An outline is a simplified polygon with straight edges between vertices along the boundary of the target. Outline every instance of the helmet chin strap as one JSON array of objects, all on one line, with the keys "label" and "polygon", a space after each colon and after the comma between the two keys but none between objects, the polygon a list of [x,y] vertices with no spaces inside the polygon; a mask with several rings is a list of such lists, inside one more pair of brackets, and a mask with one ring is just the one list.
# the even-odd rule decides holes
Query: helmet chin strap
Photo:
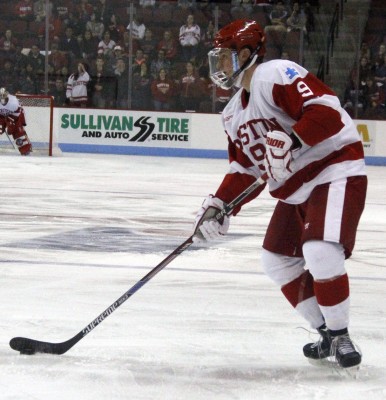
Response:
[{"label": "helmet chin strap", "polygon": [[228,82],[232,84],[229,87],[229,88],[233,86],[233,85],[239,88],[241,87],[241,84],[245,71],[251,67],[256,62],[258,55],[258,51],[260,50],[260,46],[254,50],[246,61],[232,76],[229,80]]},{"label": "helmet chin strap", "polygon": [[246,70],[248,70],[255,62],[257,58],[257,54],[256,56],[254,56],[249,64],[244,68],[242,70],[238,75],[234,81],[234,85],[239,88],[242,86],[242,80],[244,76]]}]

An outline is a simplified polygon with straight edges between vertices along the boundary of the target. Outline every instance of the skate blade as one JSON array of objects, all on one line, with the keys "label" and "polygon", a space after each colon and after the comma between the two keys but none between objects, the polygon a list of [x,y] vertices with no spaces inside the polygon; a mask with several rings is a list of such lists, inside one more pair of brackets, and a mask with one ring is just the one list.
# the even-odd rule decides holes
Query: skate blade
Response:
[{"label": "skate blade", "polygon": [[338,363],[334,357],[330,357],[323,359],[308,359],[308,362],[312,365],[318,367],[327,368],[340,376],[345,376],[349,377],[353,379],[359,379],[360,364],[355,366],[347,368],[342,368]]}]

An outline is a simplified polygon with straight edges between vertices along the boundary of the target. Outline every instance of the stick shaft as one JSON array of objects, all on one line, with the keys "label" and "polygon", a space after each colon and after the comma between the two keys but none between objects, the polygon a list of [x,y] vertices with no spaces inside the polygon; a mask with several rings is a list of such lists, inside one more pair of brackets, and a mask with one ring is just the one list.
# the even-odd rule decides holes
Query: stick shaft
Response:
[{"label": "stick shaft", "polygon": [[[72,338],[64,342],[56,343],[45,342],[21,337],[16,337],[10,340],[10,344],[11,348],[17,351],[27,354],[33,354],[37,352],[53,354],[64,354],[78,342],[94,329],[118,308],[178,256],[190,247],[193,243],[193,235],[187,239],[147,274],[135,284],[82,330]],[[223,209],[216,214],[215,218],[219,220],[225,215],[230,215],[234,208],[238,205],[249,195],[266,181],[268,175],[264,174],[230,203],[226,205]]]}]

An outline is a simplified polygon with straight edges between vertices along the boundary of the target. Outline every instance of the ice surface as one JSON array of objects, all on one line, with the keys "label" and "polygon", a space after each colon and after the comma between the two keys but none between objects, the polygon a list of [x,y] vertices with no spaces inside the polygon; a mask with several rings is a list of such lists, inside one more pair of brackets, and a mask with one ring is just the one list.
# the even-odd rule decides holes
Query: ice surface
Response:
[{"label": "ice surface", "polygon": [[363,351],[363,365],[358,380],[337,375],[332,369],[311,367],[302,354],[302,345],[318,337],[307,332],[308,326],[289,306],[278,289],[262,272],[259,257],[262,239],[275,202],[266,191],[231,221],[230,234],[221,241],[205,247],[192,247],[177,258],[87,336],[64,355],[20,355],[9,347],[9,340],[16,335],[60,343],[74,336],[184,241],[189,235],[195,213],[205,196],[215,190],[227,168],[227,160],[217,160],[68,154],[60,158],[3,156],[0,183],[1,206],[0,211],[0,303],[2,307],[0,323],[0,400],[7,400],[129,400],[226,400],[275,399],[371,400],[386,399],[385,302],[386,268],[386,168],[368,167],[370,182],[367,205],[358,231],[356,250],[347,265],[351,279],[351,335]]}]

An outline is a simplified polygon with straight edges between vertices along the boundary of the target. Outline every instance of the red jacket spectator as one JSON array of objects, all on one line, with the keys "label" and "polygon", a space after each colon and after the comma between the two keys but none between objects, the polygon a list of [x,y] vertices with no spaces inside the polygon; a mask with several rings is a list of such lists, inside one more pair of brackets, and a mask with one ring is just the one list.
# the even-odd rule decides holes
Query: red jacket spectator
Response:
[{"label": "red jacket spectator", "polygon": [[158,43],[157,50],[161,50],[161,49],[165,51],[165,58],[169,60],[169,61],[173,61],[175,58],[177,54],[178,45],[177,40],[173,39],[171,31],[167,30],[166,30],[163,35],[163,39]]},{"label": "red jacket spectator", "polygon": [[152,82],[151,86],[151,90],[154,108],[157,111],[166,110],[170,110],[172,101],[175,94],[175,87],[174,82],[166,77],[166,72],[164,68],[159,71],[159,76]]},{"label": "red jacket spectator", "polygon": [[52,43],[51,48],[51,52],[48,57],[48,61],[53,67],[56,74],[59,74],[63,67],[67,67],[69,66],[68,59],[66,55],[63,51],[59,51],[59,47],[57,43]]},{"label": "red jacket spectator", "polygon": [[17,4],[15,10],[17,18],[18,17],[24,20],[32,21],[34,18],[33,4],[31,0],[22,0]]},{"label": "red jacket spectator", "polygon": [[8,54],[10,52],[15,52],[16,50],[16,46],[18,42],[17,39],[13,36],[12,31],[11,29],[7,29],[4,36],[0,39],[0,50]]}]

